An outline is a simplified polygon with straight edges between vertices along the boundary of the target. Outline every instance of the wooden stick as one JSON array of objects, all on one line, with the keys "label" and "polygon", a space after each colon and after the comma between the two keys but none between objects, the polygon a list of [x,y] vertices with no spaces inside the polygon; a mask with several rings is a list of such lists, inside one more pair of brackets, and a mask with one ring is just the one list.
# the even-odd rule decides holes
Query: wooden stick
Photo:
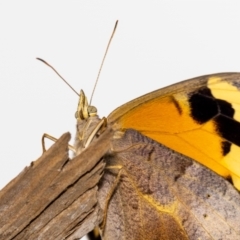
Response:
[{"label": "wooden stick", "polygon": [[[97,202],[97,185],[103,172],[104,164],[100,157],[91,158],[91,153],[85,151],[80,155],[71,160],[68,157],[68,142],[70,138],[70,134],[66,133],[47,151],[37,160],[33,162],[27,167],[14,179],[0,191],[0,240],[8,240],[12,239],[16,240],[55,239],[75,239],[80,238],[85,235],[102,221],[102,214]],[[103,154],[100,151],[99,156]]]}]

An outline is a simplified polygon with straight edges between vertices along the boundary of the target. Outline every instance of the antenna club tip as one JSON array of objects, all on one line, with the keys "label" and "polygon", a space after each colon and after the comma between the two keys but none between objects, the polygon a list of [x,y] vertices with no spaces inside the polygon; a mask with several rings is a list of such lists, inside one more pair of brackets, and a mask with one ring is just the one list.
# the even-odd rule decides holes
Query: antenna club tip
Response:
[{"label": "antenna club tip", "polygon": [[116,29],[118,24],[118,20],[116,20],[114,28],[114,32]]},{"label": "antenna club tip", "polygon": [[47,63],[42,59],[37,57],[36,59],[45,63]]}]

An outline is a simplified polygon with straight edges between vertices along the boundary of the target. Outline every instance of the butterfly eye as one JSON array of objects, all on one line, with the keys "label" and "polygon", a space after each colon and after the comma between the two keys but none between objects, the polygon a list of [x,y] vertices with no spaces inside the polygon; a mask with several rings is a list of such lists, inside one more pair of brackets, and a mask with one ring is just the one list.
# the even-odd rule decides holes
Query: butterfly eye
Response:
[{"label": "butterfly eye", "polygon": [[97,114],[97,108],[93,106],[88,106],[87,110],[88,112],[89,117],[96,116]]},{"label": "butterfly eye", "polygon": [[78,119],[85,120],[83,119],[88,119],[90,117],[96,116],[97,114],[97,108],[93,106],[89,106],[88,103],[87,99],[83,91],[81,89],[80,96],[80,97],[77,110],[75,114],[75,118]]}]

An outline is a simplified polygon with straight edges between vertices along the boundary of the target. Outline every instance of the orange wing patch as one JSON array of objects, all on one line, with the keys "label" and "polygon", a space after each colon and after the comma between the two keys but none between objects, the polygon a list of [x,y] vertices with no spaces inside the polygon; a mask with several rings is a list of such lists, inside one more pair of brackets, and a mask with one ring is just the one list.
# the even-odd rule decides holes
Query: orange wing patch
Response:
[{"label": "orange wing patch", "polygon": [[[199,87],[177,91],[169,92],[146,101],[140,102],[131,109],[131,101],[129,110],[116,120],[118,128],[125,129],[131,128],[136,130],[160,143],[161,143],[172,149],[192,158],[198,161],[224,177],[231,177],[236,187],[240,190],[240,96],[240,92],[235,84],[219,74],[215,76],[206,76],[206,82]],[[190,80],[191,84],[193,80]]]}]

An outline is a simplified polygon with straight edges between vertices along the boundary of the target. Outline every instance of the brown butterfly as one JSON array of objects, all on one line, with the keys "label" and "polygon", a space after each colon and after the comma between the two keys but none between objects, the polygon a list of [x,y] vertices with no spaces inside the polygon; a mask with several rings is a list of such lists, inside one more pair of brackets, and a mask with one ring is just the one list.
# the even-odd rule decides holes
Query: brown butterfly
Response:
[{"label": "brown butterfly", "polygon": [[[122,106],[109,115],[107,119],[99,119],[95,108],[87,105],[87,99],[82,91],[77,112],[77,130],[76,143],[77,155],[86,148],[99,158],[98,154],[100,150],[105,153],[101,156],[106,162],[106,169],[99,186],[99,203],[105,214],[101,228],[103,239],[215,239],[240,239],[240,199],[239,192],[227,181],[223,178],[192,159],[156,141],[151,135],[156,136],[156,132],[161,132],[164,127],[157,129],[162,119],[158,119],[160,111],[161,116],[167,115],[170,123],[175,123],[170,117],[172,110],[179,113],[179,118],[184,117],[185,111],[182,106],[189,107],[189,103],[195,98],[202,98],[216,103],[218,112],[204,121],[197,119],[190,110],[188,117],[194,120],[199,129],[211,121],[215,122],[217,128],[218,118],[225,117],[232,121],[232,125],[238,122],[226,114],[228,105],[210,95],[208,82],[215,78],[219,80],[210,83],[218,89],[221,84],[227,83],[234,88],[240,80],[240,73],[225,73],[205,76],[179,83],[163,89],[148,94]],[[232,145],[239,147],[232,139],[222,136],[220,130],[210,132],[217,140],[221,138]],[[208,118],[202,110],[201,119]],[[152,111],[146,107],[156,105]],[[176,126],[182,126],[176,121],[181,121],[175,118]],[[205,107],[211,111],[209,102]],[[209,142],[210,146],[215,146],[215,142]],[[155,126],[153,131],[148,130],[151,126]],[[167,124],[165,131],[171,128]],[[169,133],[176,137],[177,133]],[[199,101],[200,107],[203,102]],[[209,155],[214,156],[210,151]],[[164,106],[168,104],[168,109]],[[230,136],[235,136],[233,132]]]},{"label": "brown butterfly", "polygon": [[[99,118],[95,107],[89,105],[85,94],[81,90],[78,108],[76,113],[77,123],[77,134],[74,148],[77,155],[86,150],[91,153],[93,158],[105,160],[106,166],[104,174],[99,184],[99,191],[98,202],[104,213],[102,223],[99,227],[102,239],[109,240],[120,240],[191,239],[195,240],[240,239],[240,196],[235,187],[240,190],[240,73],[220,73],[195,78],[149,93],[119,107],[106,118]],[[231,180],[234,186],[226,180]]]}]

